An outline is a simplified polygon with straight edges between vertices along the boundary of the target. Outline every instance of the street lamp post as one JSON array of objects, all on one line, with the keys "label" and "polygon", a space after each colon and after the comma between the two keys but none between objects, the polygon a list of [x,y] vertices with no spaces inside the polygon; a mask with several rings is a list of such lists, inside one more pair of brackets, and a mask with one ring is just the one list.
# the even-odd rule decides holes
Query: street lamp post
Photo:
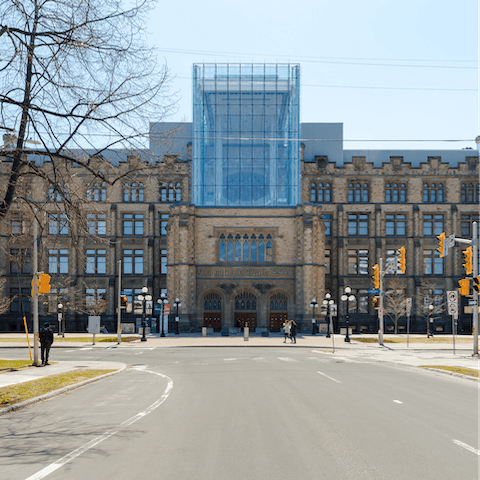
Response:
[{"label": "street lamp post", "polygon": [[176,316],[175,320],[176,324],[176,335],[180,334],[179,333],[179,323],[178,310],[181,305],[179,298],[176,298],[174,304],[174,305],[176,308]]},{"label": "street lamp post", "polygon": [[142,342],[147,340],[145,335],[146,329],[146,318],[145,320],[146,312],[146,301],[150,301],[152,300],[152,296],[148,293],[148,288],[143,286],[142,290],[142,294],[137,297],[142,303],[142,322],[143,332],[141,340]]},{"label": "street lamp post", "polygon": [[318,303],[317,303],[315,298],[311,300],[310,307],[312,307],[312,335],[314,335],[316,334],[315,330],[316,330],[315,312],[315,308],[318,307]]},{"label": "street lamp post", "polygon": [[157,302],[161,307],[161,332],[160,336],[165,338],[164,327],[164,310],[165,306],[168,302],[167,296],[165,293],[161,293],[161,295]]},{"label": "street lamp post", "polygon": [[427,318],[427,338],[431,337],[429,336],[433,337],[433,319],[431,316],[433,312],[434,306],[435,305],[430,304],[428,308],[429,310],[429,314]]},{"label": "street lamp post", "polygon": [[341,297],[341,300],[346,302],[346,335],[344,341],[346,342],[350,342],[349,331],[349,302],[355,300],[355,296],[352,294],[351,296],[351,288],[349,287],[345,287],[344,293]]},{"label": "street lamp post", "polygon": [[327,333],[326,338],[330,338],[331,336],[330,331],[330,327],[331,317],[330,312],[331,306],[335,303],[333,299],[331,298],[331,294],[326,292],[325,297],[325,298],[322,303],[326,307],[327,313]]},{"label": "street lamp post", "polygon": [[[58,316],[58,323],[59,327],[58,328],[58,332],[57,336],[58,336],[62,335],[64,338],[64,333],[63,329],[62,329],[63,325],[63,304],[59,303],[57,306]],[[62,332],[63,330],[63,334],[62,333]]]}]

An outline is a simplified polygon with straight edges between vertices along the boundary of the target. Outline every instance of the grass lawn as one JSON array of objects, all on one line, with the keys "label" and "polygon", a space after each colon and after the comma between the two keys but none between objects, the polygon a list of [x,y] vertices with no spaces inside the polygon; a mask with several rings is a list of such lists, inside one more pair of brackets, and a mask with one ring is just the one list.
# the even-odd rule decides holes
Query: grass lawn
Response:
[{"label": "grass lawn", "polygon": [[464,367],[447,366],[437,365],[423,365],[419,366],[422,368],[426,368],[439,369],[470,376],[478,378],[479,376],[479,371],[475,369]]},{"label": "grass lawn", "polygon": [[45,394],[82,381],[115,371],[116,370],[76,370],[72,372],[51,376],[36,380],[34,380],[15,385],[0,388],[0,408],[15,404],[22,401]]},{"label": "grass lawn", "polygon": [[0,359],[0,374],[12,371],[16,371],[27,368],[33,367],[32,362],[31,360],[4,360]]}]

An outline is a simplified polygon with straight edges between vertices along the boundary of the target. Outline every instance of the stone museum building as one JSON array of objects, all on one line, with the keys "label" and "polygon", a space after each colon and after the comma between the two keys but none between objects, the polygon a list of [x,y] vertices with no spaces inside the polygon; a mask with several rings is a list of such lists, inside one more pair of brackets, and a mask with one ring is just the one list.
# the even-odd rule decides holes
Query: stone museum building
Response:
[{"label": "stone museum building", "polygon": [[[462,247],[455,247],[442,259],[437,252],[437,235],[444,232],[469,239],[472,222],[479,218],[478,157],[476,150],[344,150],[342,123],[300,123],[300,66],[296,64],[194,64],[193,69],[193,121],[189,123],[151,123],[149,149],[137,156],[111,151],[111,176],[125,174],[123,182],[106,186],[79,167],[65,166],[68,189],[79,196],[87,233],[70,223],[54,186],[43,184],[41,177],[33,177],[25,187],[32,201],[44,204],[47,211],[40,241],[41,269],[59,282],[47,299],[40,298],[40,314],[47,318],[57,315],[59,302],[64,306],[68,331],[86,329],[85,303],[101,300],[107,305],[101,319],[109,331],[115,331],[118,290],[129,299],[121,322],[137,324],[142,312],[137,298],[145,285],[155,300],[164,292],[171,303],[170,331],[197,332],[203,327],[232,334],[247,324],[258,332],[278,332],[286,319],[295,319],[301,331],[308,333],[325,321],[319,306],[328,291],[338,306],[335,330],[345,325],[346,304],[339,299],[347,286],[356,299],[349,304],[349,322],[355,332],[377,332],[378,321],[371,294],[373,267],[381,259],[389,268],[384,281],[390,294],[391,312],[386,311],[384,331],[405,330],[405,317],[393,308],[398,298],[412,297],[411,331],[424,332],[430,319],[436,332],[451,332],[451,321],[445,310],[446,292],[458,288],[458,280],[464,277]],[[0,265],[5,284],[4,293],[12,299],[8,312],[0,316],[0,331],[21,331],[23,314],[30,316],[31,247],[30,226],[21,207],[13,209],[9,227],[3,229]],[[397,249],[406,248],[407,269],[403,276],[394,264]],[[462,308],[458,331],[471,332],[471,314]],[[0,172],[4,177],[9,171],[9,162],[1,163]],[[173,302],[178,298],[181,304],[177,317]],[[27,261],[18,262],[19,251]],[[434,317],[427,307],[434,304]],[[41,168],[51,168],[46,160]]]}]

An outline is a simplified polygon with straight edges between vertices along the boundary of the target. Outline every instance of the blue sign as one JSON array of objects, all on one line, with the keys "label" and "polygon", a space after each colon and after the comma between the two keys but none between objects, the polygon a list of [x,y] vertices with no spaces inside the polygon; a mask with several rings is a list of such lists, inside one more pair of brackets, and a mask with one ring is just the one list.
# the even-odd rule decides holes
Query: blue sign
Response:
[{"label": "blue sign", "polygon": [[380,290],[378,289],[369,289],[368,288],[367,293],[372,294],[379,294],[380,292]]},{"label": "blue sign", "polygon": [[154,307],[154,314],[159,315],[161,314],[161,306],[157,304],[155,304]]}]

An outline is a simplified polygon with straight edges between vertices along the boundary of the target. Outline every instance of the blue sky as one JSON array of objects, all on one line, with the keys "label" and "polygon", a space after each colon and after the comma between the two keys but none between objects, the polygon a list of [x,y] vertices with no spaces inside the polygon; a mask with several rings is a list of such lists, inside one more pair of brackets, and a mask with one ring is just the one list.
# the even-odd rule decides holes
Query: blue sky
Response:
[{"label": "blue sky", "polygon": [[[289,62],[301,64],[301,122],[340,122],[344,124],[344,139],[358,141],[345,143],[345,148],[454,148],[475,147],[474,138],[479,135],[478,62],[478,0],[398,0],[295,0],[244,0],[240,2],[181,0],[177,2],[159,2],[149,21],[149,42],[158,49],[159,57],[167,63],[173,77],[171,89],[179,93],[178,111],[168,121],[191,121],[191,67],[194,62]],[[447,142],[443,140],[466,140],[458,142]],[[430,144],[424,140],[439,140]],[[412,143],[403,140],[421,140]]]}]

